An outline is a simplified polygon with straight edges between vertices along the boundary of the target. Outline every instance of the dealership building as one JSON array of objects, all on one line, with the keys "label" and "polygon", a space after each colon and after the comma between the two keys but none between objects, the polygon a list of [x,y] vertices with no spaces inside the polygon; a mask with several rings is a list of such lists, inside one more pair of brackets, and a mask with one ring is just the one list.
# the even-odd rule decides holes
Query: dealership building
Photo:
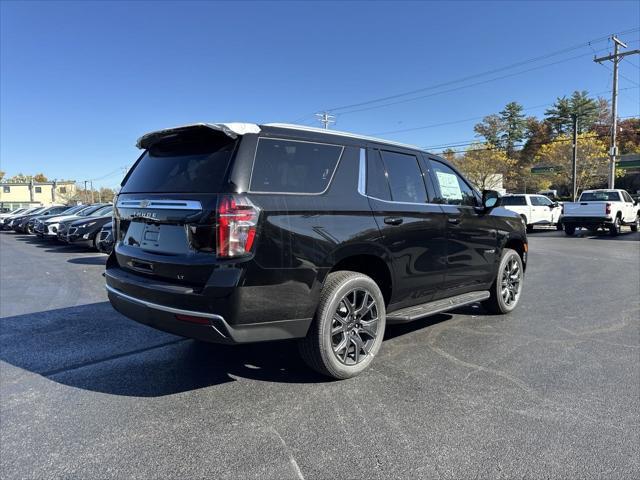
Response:
[{"label": "dealership building", "polygon": [[57,203],[66,203],[76,195],[76,181],[32,182],[0,182],[0,208],[4,211],[11,210],[22,207],[40,205],[44,206]]}]

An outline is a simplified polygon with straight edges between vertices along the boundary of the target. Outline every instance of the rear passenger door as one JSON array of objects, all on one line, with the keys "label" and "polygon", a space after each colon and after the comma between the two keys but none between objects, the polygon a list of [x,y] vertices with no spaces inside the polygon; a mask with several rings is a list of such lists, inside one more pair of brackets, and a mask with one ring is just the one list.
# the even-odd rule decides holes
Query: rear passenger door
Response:
[{"label": "rear passenger door", "polygon": [[486,286],[492,282],[495,272],[497,257],[497,235],[489,214],[484,213],[479,207],[481,200],[473,188],[454,170],[447,165],[435,159],[428,159],[437,196],[447,217],[447,267],[445,286],[449,294],[462,293]]},{"label": "rear passenger door", "polygon": [[416,153],[409,151],[368,148],[367,153],[366,184],[366,193],[377,224],[382,235],[382,240],[392,259],[395,280],[391,303],[397,308],[420,304],[430,301],[443,283],[446,266],[446,247],[445,243],[446,219],[441,206],[429,202],[435,193],[427,172],[423,172]]}]

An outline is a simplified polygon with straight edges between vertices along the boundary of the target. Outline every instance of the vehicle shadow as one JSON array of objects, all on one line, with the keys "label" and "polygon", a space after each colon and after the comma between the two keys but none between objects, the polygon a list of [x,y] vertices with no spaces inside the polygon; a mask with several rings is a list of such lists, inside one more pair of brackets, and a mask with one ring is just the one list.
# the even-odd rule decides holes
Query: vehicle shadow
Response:
[{"label": "vehicle shadow", "polygon": [[[64,385],[114,395],[142,397],[157,397],[219,385],[242,378],[268,382],[299,383],[318,383],[332,381],[308,368],[300,358],[295,341],[271,342],[233,346],[202,343],[168,334],[134,322],[114,311],[108,302],[91,304],[2,318],[0,322],[0,360]],[[449,319],[451,315],[442,314],[407,324],[388,326],[385,337],[386,341]],[[3,368],[3,376],[20,375],[20,371]]]},{"label": "vehicle shadow", "polygon": [[107,255],[100,255],[98,256],[88,257],[84,257],[72,258],[67,260],[68,263],[83,265],[105,265],[106,261],[108,257]]},{"label": "vehicle shadow", "polygon": [[640,232],[623,231],[619,234],[615,236],[611,236],[608,231],[599,231],[594,233],[587,230],[577,230],[574,235],[574,237],[595,240],[622,241],[640,241]]}]

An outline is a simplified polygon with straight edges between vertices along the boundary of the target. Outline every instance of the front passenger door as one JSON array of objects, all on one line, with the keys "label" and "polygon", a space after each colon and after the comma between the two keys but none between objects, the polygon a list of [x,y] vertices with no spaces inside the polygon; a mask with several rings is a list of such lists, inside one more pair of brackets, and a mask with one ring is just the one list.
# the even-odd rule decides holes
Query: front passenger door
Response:
[{"label": "front passenger door", "polygon": [[445,287],[448,295],[484,288],[493,281],[497,260],[497,235],[489,214],[483,212],[480,206],[480,199],[477,193],[460,174],[447,165],[435,159],[429,159],[433,181],[437,191],[437,198],[447,216],[447,268],[445,278]]}]

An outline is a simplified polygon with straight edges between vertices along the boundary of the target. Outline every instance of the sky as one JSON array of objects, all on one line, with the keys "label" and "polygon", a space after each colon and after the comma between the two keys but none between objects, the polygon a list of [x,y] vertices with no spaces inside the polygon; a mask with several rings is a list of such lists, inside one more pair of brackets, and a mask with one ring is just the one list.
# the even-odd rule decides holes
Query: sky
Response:
[{"label": "sky", "polygon": [[[4,1],[0,1],[0,169],[10,175],[43,173],[51,179],[94,180],[94,186],[115,187],[140,153],[134,146],[137,138],[148,131],[187,123],[241,121],[261,123],[294,121],[319,126],[312,114],[326,109],[337,115],[335,129],[377,136],[429,148],[474,141],[473,125],[486,115],[498,112],[511,100],[525,106],[527,115],[541,116],[556,98],[582,89],[610,99],[612,67],[593,63],[593,55],[604,56],[614,47],[606,37],[619,31],[631,50],[640,48],[640,1],[438,2],[213,2],[199,1],[119,2]],[[640,54],[620,63],[619,116],[640,116]],[[386,97],[394,98],[356,107],[340,108]],[[417,90],[412,96],[395,96]]]}]

